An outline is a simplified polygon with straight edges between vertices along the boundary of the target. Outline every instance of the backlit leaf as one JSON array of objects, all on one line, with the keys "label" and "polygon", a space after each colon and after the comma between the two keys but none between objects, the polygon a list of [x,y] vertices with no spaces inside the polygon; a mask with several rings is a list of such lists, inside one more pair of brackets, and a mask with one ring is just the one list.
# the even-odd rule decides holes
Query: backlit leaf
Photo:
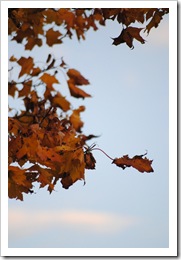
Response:
[{"label": "backlit leaf", "polygon": [[89,81],[82,76],[79,71],[78,71],[74,69],[69,69],[67,73],[67,74],[72,81],[72,83],[73,81],[75,85],[88,85],[89,83]]},{"label": "backlit leaf", "polygon": [[82,112],[86,109],[85,108],[84,106],[81,106],[77,109],[73,110],[73,112],[71,116],[70,117],[70,121],[77,132],[81,132],[81,128],[83,127],[83,122],[81,121],[80,114]]},{"label": "backlit leaf", "polygon": [[53,85],[55,83],[59,83],[59,82],[54,75],[51,75],[47,73],[44,73],[40,78],[47,86],[49,90],[54,90]]},{"label": "backlit leaf", "polygon": [[54,31],[52,28],[50,29],[46,32],[46,43],[50,46],[51,46],[55,44],[62,43],[61,39],[58,38],[62,35],[61,34],[59,31]]},{"label": "backlit leaf", "polygon": [[16,62],[21,66],[21,70],[19,74],[19,77],[23,76],[25,74],[30,74],[31,70],[32,70],[34,65],[33,60],[33,58],[32,57],[24,58],[26,57],[22,57]]},{"label": "backlit leaf", "polygon": [[69,81],[68,79],[68,84],[71,95],[77,98],[82,98],[84,99],[86,97],[90,97],[92,96],[79,88],[75,86],[74,82],[70,79]]},{"label": "backlit leaf", "polygon": [[145,157],[143,158],[144,155],[137,155],[132,158],[129,158],[128,155],[124,155],[123,157],[119,158],[115,158],[112,163],[116,164],[117,166],[122,168],[123,170],[127,167],[129,167],[131,166],[141,172],[153,172],[153,168],[151,167],[152,161],[153,160],[149,160]]}]

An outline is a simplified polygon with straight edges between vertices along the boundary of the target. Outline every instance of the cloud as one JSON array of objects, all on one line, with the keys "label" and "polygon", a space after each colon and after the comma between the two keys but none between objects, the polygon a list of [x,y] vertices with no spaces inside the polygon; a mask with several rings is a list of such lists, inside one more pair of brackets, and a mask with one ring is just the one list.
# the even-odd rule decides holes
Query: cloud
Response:
[{"label": "cloud", "polygon": [[15,237],[20,238],[38,233],[39,233],[45,229],[62,228],[69,230],[78,229],[83,232],[89,233],[100,234],[114,234],[136,225],[140,222],[138,219],[134,217],[123,215],[114,214],[98,212],[94,211],[66,210],[44,210],[33,212],[33,210],[22,210],[11,208],[9,210],[9,237],[11,238]]}]

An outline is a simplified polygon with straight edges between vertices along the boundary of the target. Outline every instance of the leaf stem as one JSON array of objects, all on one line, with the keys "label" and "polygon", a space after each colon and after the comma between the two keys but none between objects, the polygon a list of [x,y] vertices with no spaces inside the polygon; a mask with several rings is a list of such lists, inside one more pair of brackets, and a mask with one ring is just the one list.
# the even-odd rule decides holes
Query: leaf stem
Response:
[{"label": "leaf stem", "polygon": [[113,161],[115,159],[112,158],[106,153],[101,149],[99,148],[94,148],[90,150],[94,151],[92,150],[98,150],[105,154],[107,157]]}]

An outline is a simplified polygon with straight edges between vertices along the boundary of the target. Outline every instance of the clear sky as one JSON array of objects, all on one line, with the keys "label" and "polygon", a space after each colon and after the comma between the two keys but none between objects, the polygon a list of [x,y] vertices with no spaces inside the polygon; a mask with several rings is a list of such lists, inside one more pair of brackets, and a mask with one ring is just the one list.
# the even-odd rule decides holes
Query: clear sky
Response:
[{"label": "clear sky", "polygon": [[[86,134],[102,135],[95,140],[96,144],[112,157],[120,157],[127,154],[131,157],[138,154],[143,154],[148,151],[147,157],[153,160],[154,173],[140,173],[132,168],[122,169],[112,165],[110,160],[97,150],[93,152],[97,162],[95,170],[86,170],[86,186],[80,180],[67,190],[62,189],[61,184],[56,185],[56,191],[49,195],[46,187],[42,189],[36,189],[36,194],[24,195],[24,202],[9,199],[9,247],[16,248],[22,247],[29,248],[67,248],[71,247],[82,248],[165,248],[169,246],[169,197],[169,167],[168,163],[169,155],[168,131],[169,65],[169,38],[168,15],[166,15],[157,29],[152,29],[149,36],[144,35],[147,42],[143,45],[135,41],[133,51],[125,43],[117,46],[112,45],[111,37],[119,36],[121,29],[119,25],[109,20],[106,27],[102,27],[97,32],[89,31],[85,41],[78,42],[75,36],[72,40],[66,39],[62,45],[56,45],[51,48],[34,48],[33,52],[37,61],[44,61],[49,53],[53,53],[57,59],[63,57],[69,66],[78,70],[90,81],[91,85],[85,87],[85,91],[93,95],[90,99],[74,101],[74,106],[85,105],[87,110],[81,115],[85,124],[83,129]],[[26,54],[21,47],[15,48],[13,43],[9,43],[9,56],[19,57]],[[65,85],[60,85],[60,92],[68,93]]]}]

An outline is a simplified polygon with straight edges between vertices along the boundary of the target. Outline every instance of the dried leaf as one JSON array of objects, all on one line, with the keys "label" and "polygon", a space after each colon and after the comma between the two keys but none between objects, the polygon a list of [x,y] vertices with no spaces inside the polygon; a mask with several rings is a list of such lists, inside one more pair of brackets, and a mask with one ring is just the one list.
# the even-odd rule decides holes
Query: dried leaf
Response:
[{"label": "dried leaf", "polygon": [[89,81],[82,76],[80,72],[74,69],[69,69],[67,73],[67,74],[72,81],[75,85],[88,85],[89,83]]},{"label": "dried leaf", "polygon": [[55,83],[59,83],[59,82],[54,75],[51,75],[47,73],[44,73],[40,78],[47,86],[47,87],[50,91],[54,90],[53,85]]},{"label": "dried leaf", "polygon": [[129,158],[128,155],[124,155],[123,157],[119,158],[115,158],[112,163],[116,164],[117,166],[122,168],[123,170],[127,167],[129,167],[131,166],[141,172],[152,172],[154,171],[152,167],[151,168],[152,160],[148,160],[145,156],[145,158],[142,157],[146,154],[143,155],[137,155],[132,158]]},{"label": "dried leaf", "polygon": [[62,35],[61,34],[59,31],[54,31],[52,28],[50,29],[46,32],[46,43],[50,46],[51,46],[55,44],[62,43],[61,39],[58,38]]},{"label": "dried leaf", "polygon": [[40,46],[38,47],[42,46],[42,39],[36,38],[34,36],[32,37],[28,37],[27,39],[27,43],[25,45],[25,50],[32,50],[33,49],[35,45]]},{"label": "dried leaf", "polygon": [[81,121],[80,114],[82,112],[86,109],[85,108],[84,106],[81,106],[77,109],[73,110],[73,112],[71,116],[70,117],[70,121],[72,124],[74,128],[77,132],[81,132],[81,128],[83,127],[83,122]]},{"label": "dried leaf", "polygon": [[57,107],[57,106],[61,108],[62,110],[66,112],[67,111],[70,109],[70,102],[65,99],[67,98],[63,97],[60,93],[58,93],[52,98],[51,102],[53,106]]},{"label": "dried leaf", "polygon": [[140,31],[144,28],[127,27],[127,28],[122,30],[121,34],[116,38],[113,38],[113,40],[114,40],[112,44],[114,45],[118,45],[125,42],[129,47],[133,49],[134,48],[133,44],[133,40],[134,38],[139,41],[143,44],[145,43],[145,41],[140,35]]},{"label": "dried leaf", "polygon": [[12,62],[16,62],[17,60],[18,59],[13,56],[15,55],[11,56],[9,60]]},{"label": "dried leaf", "polygon": [[90,152],[84,154],[85,168],[88,169],[95,169],[95,165],[96,161],[95,158],[94,158],[92,153]]},{"label": "dried leaf", "polygon": [[68,84],[71,95],[77,98],[82,98],[84,99],[86,97],[90,97],[92,96],[79,88],[75,86],[74,82],[70,79],[69,81],[68,79]]},{"label": "dried leaf", "polygon": [[31,70],[32,70],[34,65],[33,60],[33,58],[32,57],[24,58],[26,57],[22,57],[16,62],[21,66],[21,70],[18,77],[20,77],[24,75],[25,74],[30,74]]}]

